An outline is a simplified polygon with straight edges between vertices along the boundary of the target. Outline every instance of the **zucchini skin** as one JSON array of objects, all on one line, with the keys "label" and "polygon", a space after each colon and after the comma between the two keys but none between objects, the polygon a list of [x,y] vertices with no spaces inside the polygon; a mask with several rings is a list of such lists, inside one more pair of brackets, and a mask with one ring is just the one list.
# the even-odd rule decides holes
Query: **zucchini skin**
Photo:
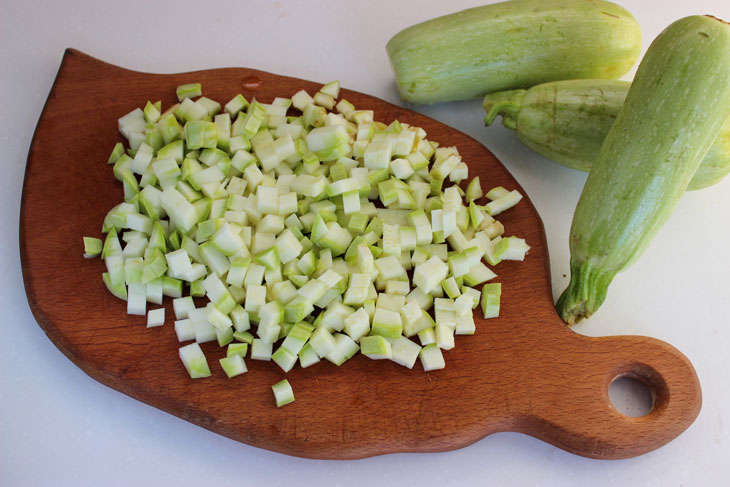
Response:
[{"label": "zucchini skin", "polygon": [[608,287],[616,274],[632,264],[646,249],[657,232],[668,219],[704,157],[717,137],[730,110],[730,25],[710,16],[691,16],[678,20],[665,29],[652,43],[640,65],[625,102],[607,135],[587,179],[576,208],[570,232],[571,278],[569,285],[559,298],[556,307],[562,319],[570,324],[590,316],[604,302]]},{"label": "zucchini skin", "polygon": [[[502,125],[514,130],[523,144],[539,154],[563,165],[586,172],[590,170],[599,153],[602,142],[613,124],[620,109],[623,105],[631,83],[627,81],[594,79],[590,80],[568,80],[551,82],[538,85],[526,90],[515,90],[490,94],[485,97],[483,103],[486,113],[485,124],[490,125],[498,115],[502,116]],[[688,190],[701,189],[717,183],[730,173],[730,113],[719,135],[689,183]]]},{"label": "zucchini skin", "polygon": [[396,34],[387,44],[386,49],[393,67],[400,96],[406,102],[431,103],[480,97],[490,92],[529,87],[552,80],[587,78],[618,79],[634,65],[641,51],[641,33],[638,23],[630,13],[618,5],[602,0],[514,0],[468,9],[411,26]]}]

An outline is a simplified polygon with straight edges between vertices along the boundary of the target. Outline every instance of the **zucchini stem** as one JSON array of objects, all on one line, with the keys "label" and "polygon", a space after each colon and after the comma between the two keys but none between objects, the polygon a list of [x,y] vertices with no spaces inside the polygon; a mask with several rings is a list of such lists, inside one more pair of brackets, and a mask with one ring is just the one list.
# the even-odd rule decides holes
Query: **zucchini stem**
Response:
[{"label": "zucchini stem", "polygon": [[601,306],[606,297],[608,288],[616,273],[595,268],[586,262],[577,262],[571,258],[571,279],[568,285],[559,298],[556,304],[556,309],[563,320],[570,325],[590,316]]},{"label": "zucchini stem", "polygon": [[522,107],[523,99],[527,90],[519,89],[500,92],[489,94],[483,99],[483,106],[487,114],[484,120],[485,125],[490,126],[498,115],[502,115],[502,124],[509,129],[515,130],[517,126],[516,118]]}]

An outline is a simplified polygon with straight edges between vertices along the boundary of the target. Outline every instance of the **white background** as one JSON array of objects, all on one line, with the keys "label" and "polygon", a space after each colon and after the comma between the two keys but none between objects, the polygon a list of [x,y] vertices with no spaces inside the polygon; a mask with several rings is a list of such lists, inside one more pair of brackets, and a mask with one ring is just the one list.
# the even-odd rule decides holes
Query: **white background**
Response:
[{"label": "white background", "polygon": [[[5,0],[0,11],[0,142],[2,157],[0,183],[0,466],[1,486],[33,485],[422,485],[718,485],[730,476],[730,391],[727,378],[730,367],[730,251],[730,178],[709,189],[685,194],[670,220],[638,263],[615,279],[601,312],[573,329],[588,335],[638,334],[656,337],[675,345],[692,360],[703,386],[704,404],[698,419],[685,433],[659,450],[625,461],[599,461],[578,457],[524,435],[505,433],[493,435],[459,451],[434,454],[397,454],[357,461],[311,461],[255,449],[194,426],[97,383],[83,373],[55,348],[32,318],[24,293],[18,250],[18,214],[26,158],[33,131],[66,47],[73,47],[117,65],[143,71],[167,73],[231,66],[245,66],[323,82],[338,78],[344,86],[400,104],[384,46],[391,36],[408,25],[477,4],[465,0],[410,2],[402,1],[146,2],[43,2],[36,0]],[[555,297],[567,285],[568,262],[567,239],[572,213],[586,175],[540,158],[521,146],[512,133],[498,126],[484,128],[479,100],[415,108],[478,139],[497,155],[526,190],[544,220],[550,252]],[[644,48],[668,24],[684,15],[709,13],[730,20],[730,4],[725,0],[618,1],[637,17],[644,34]]]}]

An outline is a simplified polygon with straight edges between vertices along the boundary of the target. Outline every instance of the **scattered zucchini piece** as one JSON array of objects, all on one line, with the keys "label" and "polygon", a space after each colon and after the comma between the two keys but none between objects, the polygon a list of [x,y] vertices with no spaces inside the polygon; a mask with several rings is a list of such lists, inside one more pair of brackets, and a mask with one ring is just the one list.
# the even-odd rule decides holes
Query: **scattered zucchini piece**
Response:
[{"label": "scattered zucchini piece", "polygon": [[83,237],[84,245],[84,257],[88,258],[92,258],[98,256],[102,251],[102,243],[101,239],[92,237]]},{"label": "scattered zucchini piece", "polygon": [[272,391],[273,391],[277,407],[281,407],[291,403],[295,401],[294,394],[292,388],[287,379],[285,379],[277,383],[272,386]]}]

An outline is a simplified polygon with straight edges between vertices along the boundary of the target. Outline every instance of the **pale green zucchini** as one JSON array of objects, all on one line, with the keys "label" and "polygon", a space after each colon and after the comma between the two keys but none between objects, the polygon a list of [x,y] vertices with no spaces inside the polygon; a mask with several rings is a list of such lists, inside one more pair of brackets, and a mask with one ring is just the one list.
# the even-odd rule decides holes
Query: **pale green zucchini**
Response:
[{"label": "pale green zucchini", "polygon": [[574,323],[593,314],[605,300],[608,287],[616,274],[631,265],[646,249],[657,232],[668,219],[705,155],[718,135],[730,109],[730,25],[710,16],[691,16],[676,21],[663,31],[652,43],[640,65],[625,102],[607,135],[587,179],[575,211],[570,232],[571,281],[555,305],[564,322]]},{"label": "pale green zucchini", "polygon": [[622,7],[603,0],[514,0],[469,9],[414,25],[403,30],[390,39],[386,48],[394,70],[400,96],[405,102],[430,103],[479,97],[491,92],[517,88],[525,88],[553,80],[585,78],[616,79],[626,73],[637,61],[641,48],[641,31],[634,17]]},{"label": "pale green zucchini", "polygon": [[[515,130],[522,143],[539,154],[566,166],[584,171],[589,171],[598,155],[602,143],[624,102],[630,86],[629,81],[590,79],[586,80],[568,80],[545,83],[533,87],[528,90],[513,90],[489,94],[484,98],[483,105],[486,112],[485,124],[489,125],[501,114],[503,126]],[[689,190],[700,189],[717,183],[730,172],[730,117],[728,117],[718,137],[705,157],[688,186]]]}]

